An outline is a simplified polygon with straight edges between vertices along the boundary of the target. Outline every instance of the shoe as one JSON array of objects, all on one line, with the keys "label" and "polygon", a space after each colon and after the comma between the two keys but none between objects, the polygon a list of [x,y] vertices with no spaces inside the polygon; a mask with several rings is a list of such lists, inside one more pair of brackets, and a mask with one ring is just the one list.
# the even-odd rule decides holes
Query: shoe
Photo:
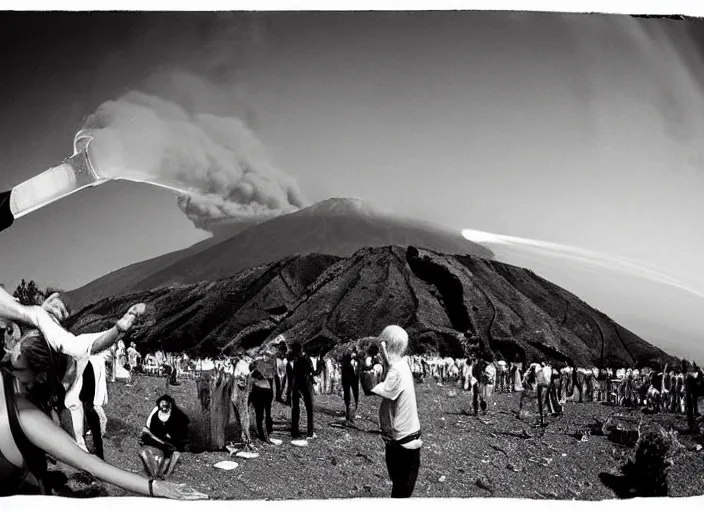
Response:
[{"label": "shoe", "polygon": [[312,435],[307,436],[308,441],[309,440],[312,440],[317,438],[317,434],[313,433]]}]

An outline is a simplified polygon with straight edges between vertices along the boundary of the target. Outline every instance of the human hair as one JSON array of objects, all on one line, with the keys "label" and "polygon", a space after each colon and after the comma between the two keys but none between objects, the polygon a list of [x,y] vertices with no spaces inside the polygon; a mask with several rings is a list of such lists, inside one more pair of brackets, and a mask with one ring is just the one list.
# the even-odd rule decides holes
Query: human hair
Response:
[{"label": "human hair", "polygon": [[50,348],[40,331],[32,329],[26,332],[19,341],[21,354],[26,361],[27,367],[34,375],[34,383],[28,391],[28,397],[32,403],[44,411],[47,412],[63,403],[65,396],[65,391],[62,380],[67,368],[67,359]]},{"label": "human hair", "polygon": [[406,351],[408,344],[408,334],[402,327],[395,325],[390,325],[385,328],[379,336],[382,340],[386,341],[388,353],[402,356]]},{"label": "human hair", "polygon": [[162,401],[165,401],[169,403],[172,408],[176,405],[174,398],[167,394],[165,394],[161,396],[156,400],[156,405],[159,406]]}]

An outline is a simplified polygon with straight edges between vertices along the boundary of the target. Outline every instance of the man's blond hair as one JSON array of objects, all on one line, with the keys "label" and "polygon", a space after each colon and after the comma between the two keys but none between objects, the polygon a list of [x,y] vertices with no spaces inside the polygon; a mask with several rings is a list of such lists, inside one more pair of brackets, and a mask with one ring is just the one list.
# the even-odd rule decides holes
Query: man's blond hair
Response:
[{"label": "man's blond hair", "polygon": [[383,330],[379,337],[381,340],[386,342],[387,348],[387,353],[402,356],[405,352],[408,346],[408,334],[403,328],[397,325],[390,325]]}]

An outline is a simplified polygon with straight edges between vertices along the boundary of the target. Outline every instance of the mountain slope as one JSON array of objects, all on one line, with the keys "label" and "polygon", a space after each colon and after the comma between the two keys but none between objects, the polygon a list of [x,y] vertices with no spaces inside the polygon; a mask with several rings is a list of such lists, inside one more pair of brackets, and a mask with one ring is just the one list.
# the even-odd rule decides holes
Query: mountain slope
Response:
[{"label": "mountain slope", "polygon": [[480,245],[466,240],[459,233],[440,226],[413,219],[407,219],[383,212],[363,201],[352,199],[329,199],[297,212],[275,218],[251,227],[227,239],[207,240],[188,249],[124,268],[68,293],[68,303],[76,309],[103,298],[124,293],[148,290],[159,287],[224,278],[251,267],[280,260],[292,255],[315,253],[347,257],[364,247],[395,245],[414,245],[448,253],[469,254],[492,259],[492,252]]},{"label": "mountain slope", "polygon": [[618,325],[570,293],[524,269],[464,254],[452,256],[411,246],[367,247],[346,258],[315,254],[288,257],[271,264],[254,267],[224,279],[170,287],[104,300],[85,309],[70,319],[69,327],[75,332],[86,332],[111,325],[132,302],[144,301],[149,305],[146,326],[133,338],[145,348],[208,354],[229,353],[261,345],[281,333],[289,340],[299,340],[314,354],[355,338],[378,334],[384,326],[395,322],[409,330],[412,351],[435,350],[458,357],[464,353],[465,339],[482,340],[505,357],[530,361],[548,358],[583,365],[606,363],[616,366],[675,360]]},{"label": "mountain slope", "polygon": [[242,224],[228,229],[223,229],[210,238],[204,240],[184,249],[162,255],[118,269],[65,294],[68,304],[73,307],[81,306],[104,297],[118,295],[130,289],[144,279],[186,257],[197,254],[202,251],[220,243],[250,226]]}]

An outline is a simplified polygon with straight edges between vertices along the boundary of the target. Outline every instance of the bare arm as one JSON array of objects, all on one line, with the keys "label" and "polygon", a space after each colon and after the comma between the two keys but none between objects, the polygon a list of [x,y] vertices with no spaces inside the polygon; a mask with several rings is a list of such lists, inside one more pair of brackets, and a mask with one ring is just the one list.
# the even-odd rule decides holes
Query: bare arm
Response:
[{"label": "bare arm", "polygon": [[[25,400],[20,400],[19,418],[22,430],[32,444],[66,464],[80,470],[86,471],[99,479],[140,495],[150,496],[149,479],[137,474],[123,470],[106,463],[101,459],[82,450],[66,432],[55,424],[52,420]],[[197,500],[208,499],[207,495],[201,493],[187,485],[161,481],[152,481],[153,496],[158,497],[183,500]]]},{"label": "bare arm", "polygon": [[100,354],[108,349],[113,345],[119,341],[123,334],[115,325],[113,327],[103,332],[93,343],[91,350],[92,355]]},{"label": "bare arm", "polygon": [[32,321],[30,310],[27,306],[24,306],[15,300],[15,298],[7,292],[4,288],[0,287],[0,317],[17,323],[29,325],[33,327],[37,327]]},{"label": "bare arm", "polygon": [[112,466],[99,458],[83,451],[68,434],[55,424],[50,418],[34,407],[26,406],[20,408],[19,417],[22,429],[29,440],[32,444],[61,461],[77,469],[85,471],[104,481],[141,495],[149,496],[149,480],[141,476]]}]

